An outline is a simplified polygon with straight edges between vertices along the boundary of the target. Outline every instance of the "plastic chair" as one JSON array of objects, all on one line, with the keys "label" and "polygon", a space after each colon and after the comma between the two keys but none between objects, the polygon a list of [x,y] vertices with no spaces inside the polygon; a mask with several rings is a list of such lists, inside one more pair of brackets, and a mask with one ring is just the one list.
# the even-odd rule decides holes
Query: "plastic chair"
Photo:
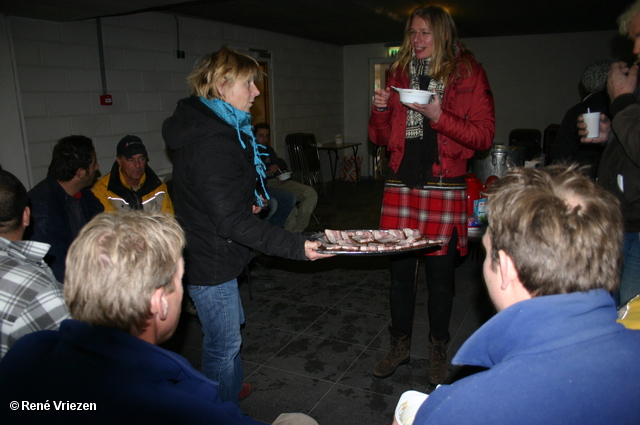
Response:
[{"label": "plastic chair", "polygon": [[319,192],[326,196],[326,187],[322,173],[320,160],[316,142],[315,135],[311,133],[293,133],[286,136],[285,141],[288,151],[294,179],[302,183],[311,186]]},{"label": "plastic chair", "polygon": [[560,126],[559,124],[551,124],[546,127],[544,131],[543,146],[543,151],[545,155],[545,165],[549,165],[553,160],[551,153],[553,149],[553,145],[556,137],[559,130]]},{"label": "plastic chair", "polygon": [[525,148],[525,161],[529,161],[540,156],[542,152],[541,143],[542,133],[537,129],[515,129],[509,132],[509,146],[520,146]]}]

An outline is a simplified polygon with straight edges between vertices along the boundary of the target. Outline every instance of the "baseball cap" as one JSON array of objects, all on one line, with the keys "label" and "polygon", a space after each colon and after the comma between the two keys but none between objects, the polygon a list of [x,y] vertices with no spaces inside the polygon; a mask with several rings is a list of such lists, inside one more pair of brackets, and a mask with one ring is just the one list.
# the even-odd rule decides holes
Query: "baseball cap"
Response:
[{"label": "baseball cap", "polygon": [[146,149],[141,139],[134,135],[127,135],[120,140],[117,147],[117,156],[123,156],[126,158],[130,158],[137,154],[142,154],[148,157]]}]

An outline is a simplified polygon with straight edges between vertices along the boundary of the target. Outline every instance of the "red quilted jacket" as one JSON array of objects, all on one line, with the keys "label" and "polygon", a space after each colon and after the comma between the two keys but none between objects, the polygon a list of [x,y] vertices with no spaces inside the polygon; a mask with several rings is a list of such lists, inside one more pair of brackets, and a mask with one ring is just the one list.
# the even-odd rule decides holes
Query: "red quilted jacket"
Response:
[{"label": "red quilted jacket", "polygon": [[[484,151],[491,147],[495,133],[495,111],[493,97],[486,73],[480,64],[469,57],[473,72],[470,76],[466,67],[460,60],[457,64],[461,77],[451,78],[445,89],[442,104],[442,115],[437,123],[430,122],[432,128],[438,132],[438,150],[441,164],[432,166],[433,176],[448,178],[461,176],[467,172],[467,160],[473,156],[475,151]],[[397,172],[404,154],[407,108],[400,103],[398,93],[392,90],[388,105],[389,111],[379,112],[374,108],[369,123],[369,138],[374,144],[387,146],[390,155],[389,167]],[[409,77],[397,71],[389,79],[388,85],[400,88],[409,88]]]}]

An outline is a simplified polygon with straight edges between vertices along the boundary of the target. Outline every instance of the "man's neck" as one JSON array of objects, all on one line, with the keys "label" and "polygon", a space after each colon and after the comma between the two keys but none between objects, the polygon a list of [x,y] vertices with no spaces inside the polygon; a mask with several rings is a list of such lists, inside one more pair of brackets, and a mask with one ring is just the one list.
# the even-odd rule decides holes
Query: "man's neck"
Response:
[{"label": "man's neck", "polygon": [[57,181],[65,191],[68,195],[73,197],[77,195],[85,186],[75,177],[70,180],[65,182],[58,180]]},{"label": "man's neck", "polygon": [[22,226],[14,232],[0,233],[0,237],[4,238],[12,242],[21,241],[23,237],[25,229],[24,226]]}]

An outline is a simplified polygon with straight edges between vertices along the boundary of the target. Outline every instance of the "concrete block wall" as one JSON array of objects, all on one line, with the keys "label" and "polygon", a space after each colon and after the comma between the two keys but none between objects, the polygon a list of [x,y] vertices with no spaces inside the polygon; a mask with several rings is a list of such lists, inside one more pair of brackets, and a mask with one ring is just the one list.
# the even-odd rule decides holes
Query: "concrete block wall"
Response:
[{"label": "concrete block wall", "polygon": [[[243,50],[256,49],[271,52],[270,69],[271,119],[275,144],[279,154],[286,157],[285,135],[294,132],[314,132],[319,141],[332,139],[334,134],[343,132],[343,56],[341,47],[244,27],[159,13],[147,13],[120,17],[102,18],[101,23],[107,91],[114,98],[111,106],[101,106],[102,83],[96,20],[64,23],[9,17],[9,34],[17,76],[15,84],[18,91],[32,177],[31,187],[45,177],[55,140],[70,134],[83,134],[94,139],[102,174],[107,174],[114,160],[116,143],[126,134],[137,134],[145,142],[151,159],[150,166],[160,174],[171,173],[171,164],[161,136],[162,121],[173,113],[177,100],[188,95],[186,77],[198,57],[216,50],[225,45]],[[178,47],[186,53],[184,60],[176,57]]]}]

